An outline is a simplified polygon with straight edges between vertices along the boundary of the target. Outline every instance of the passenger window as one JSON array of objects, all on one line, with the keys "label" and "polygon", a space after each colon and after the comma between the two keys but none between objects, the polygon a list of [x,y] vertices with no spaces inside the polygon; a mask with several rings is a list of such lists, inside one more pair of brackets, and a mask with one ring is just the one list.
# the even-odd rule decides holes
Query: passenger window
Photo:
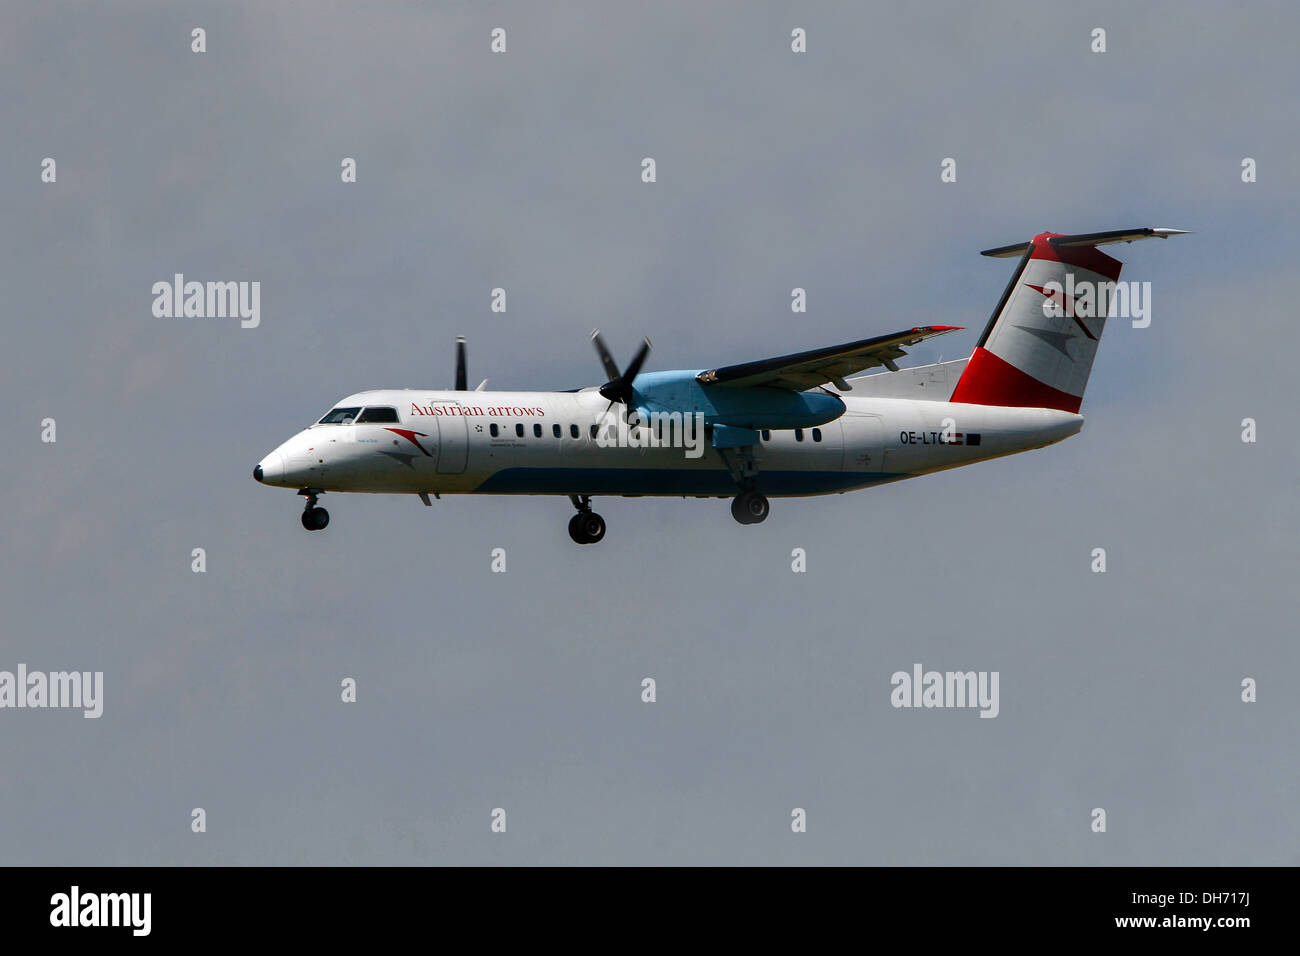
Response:
[{"label": "passenger window", "polygon": [[812,438],[814,442],[822,442],[822,434],[819,428],[813,428],[812,431]]},{"label": "passenger window", "polygon": [[341,407],[333,409],[324,417],[320,420],[319,424],[351,424],[361,410],[361,407]]},{"label": "passenger window", "polygon": [[396,409],[392,407],[366,407],[357,419],[357,423],[398,423],[399,419]]},{"label": "passenger window", "polygon": [[499,433],[499,428],[497,423],[490,423],[490,434],[492,438],[498,437]]},{"label": "passenger window", "polygon": [[598,427],[597,423],[590,426],[590,436],[592,440],[596,439],[598,432]]},{"label": "passenger window", "polygon": [[534,437],[540,438],[542,435],[542,426],[538,423],[534,423],[533,427],[533,431]]},{"label": "passenger window", "polygon": [[553,424],[552,428],[553,436],[556,438],[562,438],[562,433],[559,424]]},{"label": "passenger window", "polygon": [[771,433],[769,429],[764,429],[761,433],[762,440],[766,442],[771,440]]},{"label": "passenger window", "polygon": [[796,442],[801,442],[804,440],[803,429],[795,429],[794,433]]},{"label": "passenger window", "polygon": [[578,426],[575,424],[570,424],[570,435],[572,439],[578,439],[580,434]]},{"label": "passenger window", "polygon": [[515,427],[516,436],[521,438],[524,437],[524,427],[522,423],[517,423]]}]

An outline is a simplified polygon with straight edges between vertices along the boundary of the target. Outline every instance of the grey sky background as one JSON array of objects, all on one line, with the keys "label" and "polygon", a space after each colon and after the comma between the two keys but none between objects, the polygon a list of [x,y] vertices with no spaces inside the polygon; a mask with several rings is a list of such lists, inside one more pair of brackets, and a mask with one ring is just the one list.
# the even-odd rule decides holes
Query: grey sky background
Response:
[{"label": "grey sky background", "polygon": [[[0,16],[5,398],[0,564],[0,668],[104,670],[104,717],[61,711],[0,711],[0,864],[444,863],[1296,864],[1297,758],[1295,327],[1300,11],[1290,4],[1031,3],[843,4],[6,4]],[[586,335],[599,325],[622,361],[649,334],[654,369],[734,363],[935,322],[967,328],[913,350],[910,365],[969,353],[1013,266],[976,253],[1042,232],[1145,226],[1191,228],[1194,236],[1118,247],[1126,277],[1153,283],[1151,328],[1111,321],[1086,395],[1084,432],[1053,448],[845,496],[776,500],[764,526],[737,526],[723,500],[598,499],[610,531],[598,547],[572,545],[565,498],[413,498],[331,495],[328,532],[303,533],[299,498],[252,482],[256,461],[347,393],[366,387],[451,385],[454,335],[469,336],[470,378],[493,387],[572,388],[603,378]],[[912,666],[1001,671],[1001,715],[891,709],[889,677]],[[152,317],[150,286],[178,272],[192,279],[261,281],[262,323]],[[791,287],[808,289],[808,314],[790,314]],[[1109,573],[1089,573],[1091,548],[1108,549]],[[342,157],[358,159],[359,183],[340,183]],[[492,807],[508,810],[508,833],[488,832]],[[492,287],[508,289],[509,312],[489,312]],[[792,27],[808,30],[808,54],[789,52]],[[958,183],[939,183],[940,159],[957,159]],[[342,677],[358,679],[357,704],[339,702]],[[659,183],[639,182],[643,156],[657,159]],[[488,52],[495,26],[508,30],[508,54]],[[208,53],[190,53],[192,27],[207,28]],[[1089,832],[1091,808],[1107,809],[1108,833]],[[58,160],[58,184],[39,182],[44,156]],[[1094,26],[1108,30],[1108,53],[1088,51]],[[492,548],[507,549],[508,573],[489,573]],[[790,573],[791,548],[807,549],[808,573]],[[642,677],[657,678],[659,702],[640,702]],[[1243,156],[1258,160],[1259,182],[1239,181]],[[191,808],[206,808],[208,833],[190,833]],[[808,833],[789,832],[794,806],[807,808]],[[57,444],[39,442],[43,417],[58,420]],[[1259,703],[1239,701],[1246,676],[1259,680]],[[1239,441],[1246,416],[1259,420],[1258,444]],[[208,573],[191,573],[191,548],[207,549]]]}]

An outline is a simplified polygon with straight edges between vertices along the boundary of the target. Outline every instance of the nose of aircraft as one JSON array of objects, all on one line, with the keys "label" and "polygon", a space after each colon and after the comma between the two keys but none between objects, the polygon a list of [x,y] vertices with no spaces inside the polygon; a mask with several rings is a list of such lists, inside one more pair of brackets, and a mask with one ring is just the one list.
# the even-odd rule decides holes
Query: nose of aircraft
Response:
[{"label": "nose of aircraft", "polygon": [[283,477],[285,470],[284,457],[278,452],[271,452],[254,469],[253,476],[257,481],[265,483],[274,483]]}]

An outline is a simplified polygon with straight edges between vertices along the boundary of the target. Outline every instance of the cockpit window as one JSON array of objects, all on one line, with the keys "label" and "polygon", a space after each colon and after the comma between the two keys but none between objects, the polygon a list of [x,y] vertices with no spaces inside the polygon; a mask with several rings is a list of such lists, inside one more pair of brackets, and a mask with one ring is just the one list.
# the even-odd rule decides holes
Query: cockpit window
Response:
[{"label": "cockpit window", "polygon": [[357,419],[357,423],[397,423],[399,420],[396,408],[390,407],[367,406]]},{"label": "cockpit window", "polygon": [[330,411],[318,424],[351,424],[356,418],[357,414],[361,411],[361,407],[339,407]]}]

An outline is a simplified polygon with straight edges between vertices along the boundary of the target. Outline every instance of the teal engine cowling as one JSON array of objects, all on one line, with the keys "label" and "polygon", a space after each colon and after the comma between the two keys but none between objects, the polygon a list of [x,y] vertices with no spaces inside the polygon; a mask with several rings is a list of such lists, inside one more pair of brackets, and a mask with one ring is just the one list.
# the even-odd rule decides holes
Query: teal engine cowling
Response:
[{"label": "teal engine cowling", "polygon": [[762,386],[740,387],[702,384],[696,380],[697,371],[673,371],[641,373],[635,380],[634,407],[649,412],[680,412],[684,414],[703,413],[705,425],[720,425],[753,430],[810,428],[838,419],[845,412],[845,405],[839,397],[820,391],[795,392],[786,389]]}]

